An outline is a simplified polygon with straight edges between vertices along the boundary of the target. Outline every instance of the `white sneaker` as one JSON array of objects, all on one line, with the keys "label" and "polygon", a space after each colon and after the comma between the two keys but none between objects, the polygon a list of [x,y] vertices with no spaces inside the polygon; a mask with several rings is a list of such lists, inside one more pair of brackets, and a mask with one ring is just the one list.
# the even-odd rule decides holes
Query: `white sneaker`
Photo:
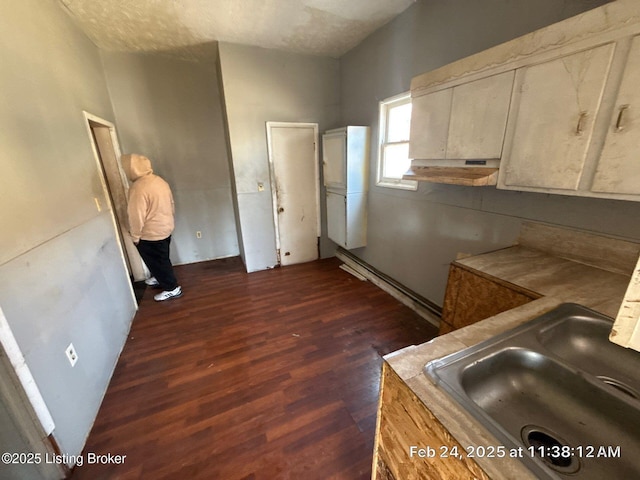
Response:
[{"label": "white sneaker", "polygon": [[182,295],[182,291],[180,285],[173,290],[169,291],[164,291],[160,293],[155,295],[154,298],[155,301],[161,301],[168,300],[168,299],[180,297]]},{"label": "white sneaker", "polygon": [[158,286],[159,284],[159,283],[155,277],[150,277],[144,281],[146,285],[151,287],[154,286]]}]

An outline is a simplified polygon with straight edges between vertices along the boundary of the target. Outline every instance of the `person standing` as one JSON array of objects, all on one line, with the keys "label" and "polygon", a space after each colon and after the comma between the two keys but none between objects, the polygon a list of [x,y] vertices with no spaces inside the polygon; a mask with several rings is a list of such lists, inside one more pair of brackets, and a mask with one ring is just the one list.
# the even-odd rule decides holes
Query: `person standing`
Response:
[{"label": "person standing", "polygon": [[147,285],[161,288],[162,292],[155,295],[153,300],[160,301],[179,297],[183,294],[175,276],[169,255],[170,251],[171,235],[174,229],[174,217],[175,209],[171,189],[166,181],[153,173],[151,162],[147,157],[137,154],[127,154],[122,156],[122,166],[129,180],[133,183],[129,191],[128,212],[130,235],[141,256],[151,273],[152,277],[144,281]]}]

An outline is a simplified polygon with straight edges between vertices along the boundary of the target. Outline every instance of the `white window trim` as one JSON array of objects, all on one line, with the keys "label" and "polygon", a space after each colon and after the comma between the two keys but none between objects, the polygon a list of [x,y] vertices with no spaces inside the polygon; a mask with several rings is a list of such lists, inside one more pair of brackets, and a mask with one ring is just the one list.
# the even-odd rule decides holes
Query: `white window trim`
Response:
[{"label": "white window trim", "polygon": [[397,179],[383,176],[383,158],[384,146],[392,142],[386,143],[387,132],[386,130],[388,118],[389,107],[411,102],[411,97],[410,92],[405,92],[386,99],[379,102],[379,120],[378,153],[376,185],[381,187],[392,188],[416,191],[418,186],[418,182],[413,180]]}]

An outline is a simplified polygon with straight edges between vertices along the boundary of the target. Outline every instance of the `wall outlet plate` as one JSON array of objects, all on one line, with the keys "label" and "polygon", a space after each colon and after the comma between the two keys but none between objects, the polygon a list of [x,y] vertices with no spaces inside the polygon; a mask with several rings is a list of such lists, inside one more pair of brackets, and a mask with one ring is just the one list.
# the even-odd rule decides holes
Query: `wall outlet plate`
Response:
[{"label": "wall outlet plate", "polygon": [[76,352],[75,348],[71,342],[65,351],[65,353],[72,367],[74,367],[78,359],[78,356]]}]

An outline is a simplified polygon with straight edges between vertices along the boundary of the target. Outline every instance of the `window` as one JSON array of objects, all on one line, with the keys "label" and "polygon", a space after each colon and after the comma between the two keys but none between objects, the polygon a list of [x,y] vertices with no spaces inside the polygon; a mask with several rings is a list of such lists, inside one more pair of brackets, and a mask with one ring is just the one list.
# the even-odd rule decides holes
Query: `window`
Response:
[{"label": "window", "polygon": [[411,190],[417,190],[417,181],[402,179],[403,174],[409,169],[411,161],[409,157],[409,141],[411,110],[411,101],[410,92],[386,99],[380,102],[379,137],[378,169],[377,180],[377,185],[387,187]]}]

